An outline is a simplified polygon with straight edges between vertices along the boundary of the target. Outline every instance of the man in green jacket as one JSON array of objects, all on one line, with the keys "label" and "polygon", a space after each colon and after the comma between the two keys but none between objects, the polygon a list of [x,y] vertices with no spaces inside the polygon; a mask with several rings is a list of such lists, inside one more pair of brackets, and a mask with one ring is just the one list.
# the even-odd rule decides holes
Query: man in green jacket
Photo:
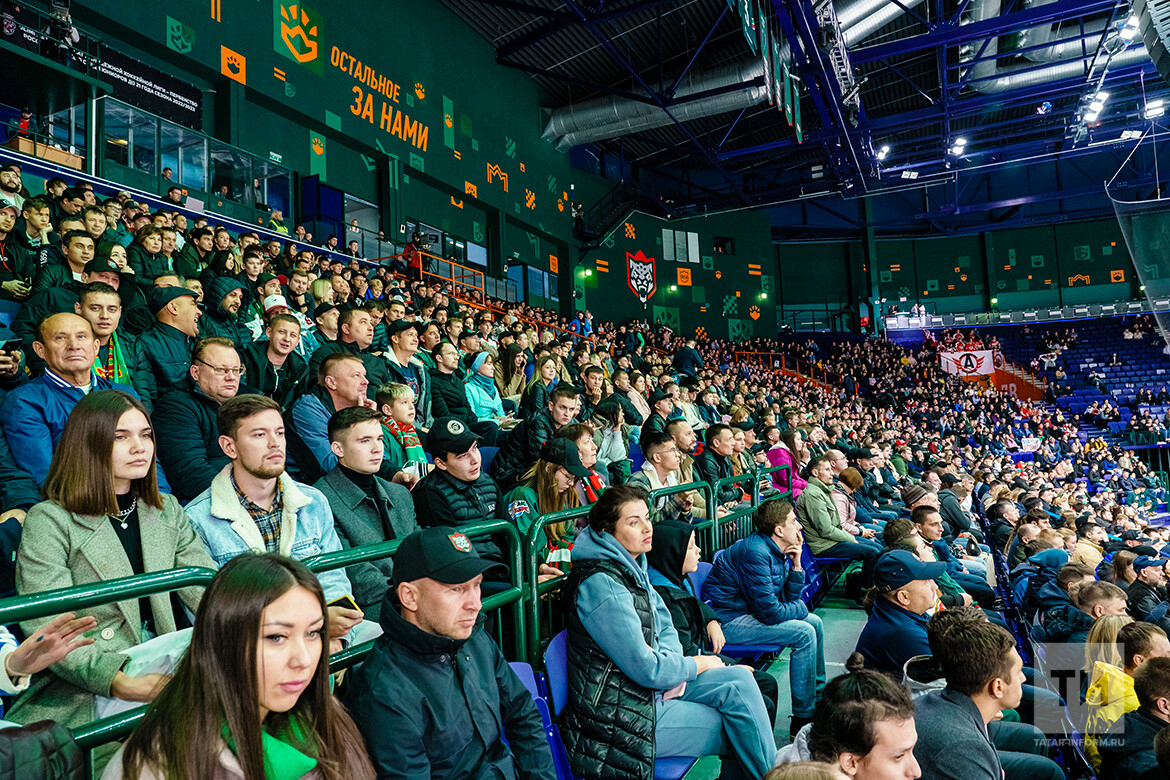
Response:
[{"label": "man in green jacket", "polygon": [[851,586],[867,588],[872,584],[872,572],[877,559],[883,553],[883,547],[874,540],[854,537],[842,528],[838,512],[832,497],[832,462],[825,454],[813,461],[807,486],[798,499],[796,507],[803,528],[805,541],[813,555],[822,558],[840,558],[862,561],[862,568],[859,577]]}]

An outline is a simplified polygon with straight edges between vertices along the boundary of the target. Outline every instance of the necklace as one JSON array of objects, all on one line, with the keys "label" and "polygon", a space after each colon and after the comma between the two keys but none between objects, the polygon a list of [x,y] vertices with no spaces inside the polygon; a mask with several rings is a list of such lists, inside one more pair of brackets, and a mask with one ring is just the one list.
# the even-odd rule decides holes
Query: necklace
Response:
[{"label": "necklace", "polygon": [[121,510],[115,514],[109,516],[110,518],[118,522],[122,530],[128,530],[128,520],[130,515],[135,512],[137,504],[137,498],[135,497],[130,505],[125,509]]}]

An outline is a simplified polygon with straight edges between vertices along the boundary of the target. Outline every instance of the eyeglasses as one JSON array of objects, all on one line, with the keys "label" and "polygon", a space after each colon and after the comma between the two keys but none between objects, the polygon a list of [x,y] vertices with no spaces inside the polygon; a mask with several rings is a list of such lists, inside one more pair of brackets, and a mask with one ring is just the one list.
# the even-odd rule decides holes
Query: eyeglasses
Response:
[{"label": "eyeglasses", "polygon": [[246,369],[242,366],[236,367],[229,367],[215,366],[200,359],[195,359],[200,363],[210,368],[215,375],[219,377],[230,375],[241,377],[246,373]]}]

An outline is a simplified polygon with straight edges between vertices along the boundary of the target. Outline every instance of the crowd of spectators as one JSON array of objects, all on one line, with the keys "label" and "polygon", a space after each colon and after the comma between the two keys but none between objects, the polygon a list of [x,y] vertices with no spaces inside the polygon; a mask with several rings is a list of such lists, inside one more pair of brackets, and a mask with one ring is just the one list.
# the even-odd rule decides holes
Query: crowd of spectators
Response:
[{"label": "crowd of spectators", "polygon": [[[190,565],[220,570],[213,584],[28,622],[0,633],[0,686],[18,695],[4,717],[80,727],[117,702],[151,702],[146,718],[125,745],[93,756],[109,777],[262,777],[556,777],[539,712],[483,627],[479,593],[504,587],[512,574],[498,539],[462,532],[487,518],[513,523],[523,535],[546,514],[587,506],[586,520],[547,526],[538,577],[563,583],[556,603],[566,612],[569,691],[562,732],[573,772],[580,777],[652,777],[654,756],[722,755],[727,776],[788,776],[785,762],[827,761],[849,777],[1053,778],[1062,776],[1036,723],[1055,696],[1022,662],[1013,615],[1030,607],[1042,642],[1080,637],[1126,612],[1156,629],[1166,621],[1164,533],[1150,525],[1165,492],[1140,458],[1077,435],[1080,420],[940,371],[938,350],[997,348],[955,331],[911,351],[882,340],[698,339],[646,320],[600,323],[586,310],[569,317],[436,281],[409,261],[397,272],[314,249],[297,231],[271,242],[117,196],[99,202],[85,182],[47,181],[44,195],[22,193],[19,168],[6,167],[0,180],[21,202],[0,204],[0,296],[15,314],[0,351],[0,590],[23,595]],[[1097,740],[1102,778],[1153,778],[1154,735],[1170,717],[1170,675],[1155,656],[1169,645],[1143,633],[1132,655],[1091,668],[1085,695],[1131,674],[1137,696],[1124,741]],[[854,562],[844,589],[869,615],[846,675],[828,678],[822,621],[803,600],[806,556]],[[792,494],[759,506],[751,533],[722,552],[699,599],[689,582],[701,556],[693,524],[739,512],[755,488]],[[718,653],[727,643],[790,647],[790,713],[778,713],[777,679]],[[299,560],[397,539],[398,554],[313,576]],[[331,694],[327,656],[372,631],[381,635],[366,662]],[[126,651],[165,642],[190,642],[174,673],[134,670]],[[829,384],[779,369],[779,355],[839,378]],[[648,491],[694,482],[712,487],[649,499]],[[777,719],[794,743],[776,754]],[[789,466],[768,480],[756,472],[765,465]]]}]

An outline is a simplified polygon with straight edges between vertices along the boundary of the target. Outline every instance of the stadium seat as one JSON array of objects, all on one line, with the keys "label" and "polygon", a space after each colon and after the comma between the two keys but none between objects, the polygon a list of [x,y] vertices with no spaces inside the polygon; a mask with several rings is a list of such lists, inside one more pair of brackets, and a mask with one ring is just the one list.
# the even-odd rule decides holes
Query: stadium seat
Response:
[{"label": "stadium seat", "polygon": [[499,450],[499,447],[484,446],[479,448],[481,455],[481,471],[485,474],[491,475],[491,464]]}]

